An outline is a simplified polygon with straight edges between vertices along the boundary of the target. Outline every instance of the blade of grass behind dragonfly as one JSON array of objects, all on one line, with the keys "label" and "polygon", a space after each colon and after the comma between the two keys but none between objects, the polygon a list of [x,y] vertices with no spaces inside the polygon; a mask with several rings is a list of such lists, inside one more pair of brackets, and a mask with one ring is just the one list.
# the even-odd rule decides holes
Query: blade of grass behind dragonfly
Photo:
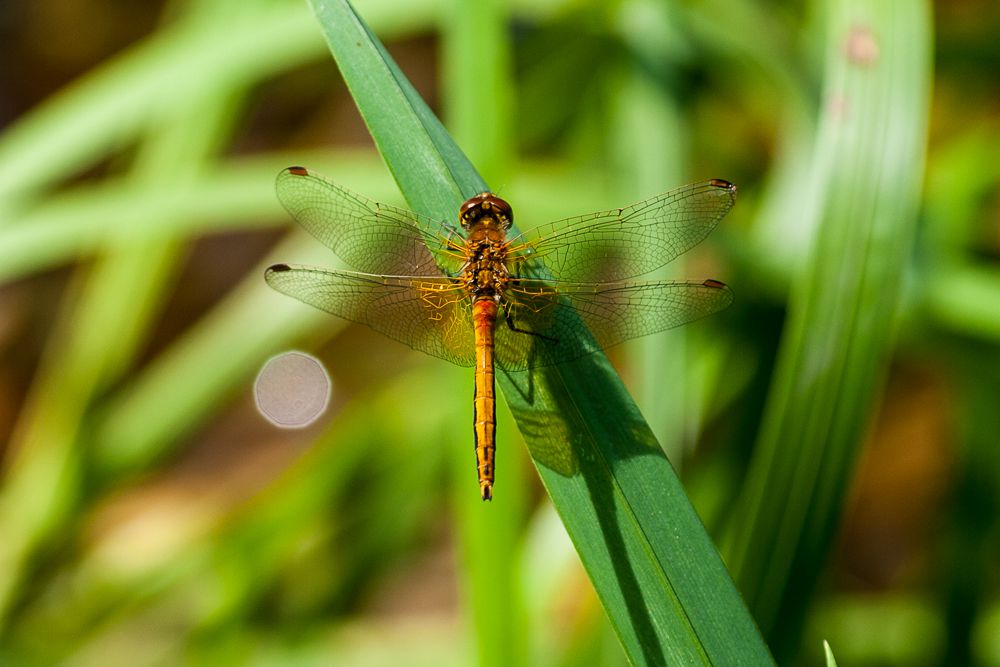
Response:
[{"label": "blade of grass behind dragonfly", "polygon": [[[481,667],[529,664],[526,620],[520,580],[520,559],[512,556],[519,548],[528,487],[522,453],[507,437],[496,459],[496,473],[505,490],[503,501],[491,504],[469,502],[478,492],[477,479],[472,465],[471,428],[466,427],[463,438],[454,438],[456,449],[451,452],[453,506],[456,514],[462,561],[461,578],[471,624],[475,629],[476,663]],[[446,118],[456,137],[486,174],[503,183],[509,170],[511,138],[510,119],[512,82],[510,47],[506,35],[509,19],[505,3],[498,0],[451,0],[450,10],[440,23],[443,39],[442,57]],[[512,417],[501,401],[497,411],[498,432],[514,434]],[[483,103],[483,81],[490,81],[488,103]],[[461,382],[468,382],[467,372],[450,368]],[[466,409],[471,424],[471,404]],[[449,396],[462,396],[462,390]]]},{"label": "blade of grass behind dragonfly", "polygon": [[[608,142],[621,166],[613,171],[620,175],[618,191],[622,193],[622,201],[636,201],[669,188],[670,184],[682,182],[687,150],[683,120],[675,102],[646,68],[629,61],[612,83],[618,91],[611,97],[617,101],[613,111],[613,133]],[[686,377],[686,334],[683,328],[659,333],[628,342],[625,347],[635,379],[636,399],[657,440],[674,465],[679,468],[682,463],[685,422],[688,415],[688,392],[694,388],[671,382],[671,392],[666,392],[663,379]],[[663,30],[660,22],[647,20],[642,31],[635,27],[627,34],[633,51],[646,56],[644,62],[669,63],[668,55],[657,51],[650,55],[648,45],[658,44],[650,33]],[[684,274],[684,258],[680,257],[651,274],[645,279],[680,279]],[[665,73],[657,70],[659,78]]]},{"label": "blade of grass behind dragonfly", "polygon": [[[604,356],[596,353],[591,358],[534,373],[498,373],[498,380],[544,483],[633,664],[772,664],[772,660],[717,553],[650,430]],[[463,200],[486,185],[359,17],[345,0],[311,0],[332,52],[379,149],[413,209],[442,220],[451,220]]]},{"label": "blade of grass behind dragonfly", "polygon": [[928,3],[840,1],[825,3],[827,69],[824,108],[818,131],[811,210],[821,219],[804,277],[793,285],[790,317],[740,512],[732,518],[733,541],[728,560],[779,660],[794,651],[804,611],[836,531],[843,497],[886,369],[893,336],[893,319],[911,244],[922,176],[929,97],[931,35]]}]

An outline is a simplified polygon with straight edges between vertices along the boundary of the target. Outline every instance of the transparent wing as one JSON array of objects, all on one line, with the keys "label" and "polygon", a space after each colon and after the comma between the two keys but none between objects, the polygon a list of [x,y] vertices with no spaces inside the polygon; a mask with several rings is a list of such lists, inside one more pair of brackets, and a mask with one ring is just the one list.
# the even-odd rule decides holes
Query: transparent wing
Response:
[{"label": "transparent wing", "polygon": [[[443,223],[433,221],[406,210],[379,203],[345,189],[302,167],[291,167],[281,171],[276,180],[276,189],[279,200],[292,216],[308,231],[353,268],[364,273],[392,275],[437,275],[443,271],[454,276],[462,262],[456,247],[442,231],[450,228]],[[455,231],[455,239],[461,245],[462,239]]]},{"label": "transparent wing", "polygon": [[718,178],[704,182],[689,185],[626,207],[562,220],[541,226],[511,241],[510,257],[515,268],[518,261],[543,260],[550,276],[558,281],[577,282],[617,282],[647,273],[664,265],[703,240],[734,205],[737,187]]},{"label": "transparent wing", "polygon": [[579,358],[630,339],[676,327],[723,310],[733,302],[732,292],[721,282],[710,280],[702,282],[650,282],[603,284],[578,283],[568,284],[526,280],[520,280],[504,292],[503,306],[516,328],[530,333],[515,331],[504,321],[497,321],[495,339],[497,365],[508,370],[517,370],[560,363]]},{"label": "transparent wing", "polygon": [[463,366],[472,366],[474,361],[474,337],[469,299],[461,285],[448,277],[386,276],[278,264],[266,269],[265,280],[275,290],[315,307],[348,320],[366,325],[383,334],[415,349]]}]

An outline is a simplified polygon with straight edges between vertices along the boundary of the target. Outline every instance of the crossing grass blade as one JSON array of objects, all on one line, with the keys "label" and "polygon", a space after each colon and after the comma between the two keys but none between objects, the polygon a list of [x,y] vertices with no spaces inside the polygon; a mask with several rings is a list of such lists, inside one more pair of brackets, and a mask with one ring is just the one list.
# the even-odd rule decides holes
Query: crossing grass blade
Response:
[{"label": "crossing grass blade", "polygon": [[[529,373],[499,373],[498,381],[544,484],[567,529],[632,664],[772,664],[771,657],[715,549],[648,426],[605,357],[596,355],[585,360]],[[377,146],[410,206],[417,211],[444,220],[452,219],[462,201],[487,186],[352,7],[345,0],[312,0],[312,5],[333,54]],[[502,502],[503,484],[497,486],[497,502]]]},{"label": "crossing grass blade", "polygon": [[816,216],[817,234],[802,275],[793,285],[789,319],[741,509],[732,519],[733,537],[727,556],[743,592],[779,661],[795,652],[800,621],[837,529],[844,495],[886,371],[894,333],[894,316],[902,293],[903,273],[912,245],[922,177],[930,94],[930,12],[927,4],[897,1],[874,3],[829,1],[825,7],[826,57],[825,88],[805,216]]},{"label": "crossing grass blade", "polygon": [[[461,557],[460,578],[470,627],[475,629],[476,664],[480,667],[500,667],[534,662],[528,657],[531,632],[539,632],[525,618],[526,608],[520,558],[512,557],[519,549],[529,503],[530,485],[524,482],[531,469],[524,465],[523,449],[517,445],[503,446],[495,461],[497,478],[504,480],[504,502],[487,504],[467,502],[471,494],[478,494],[478,482],[470,471],[467,431],[455,428],[454,447],[451,451],[453,505]],[[512,44],[504,37],[511,7],[500,0],[451,0],[448,21],[442,23],[442,77],[447,120],[452,132],[484,174],[505,183],[512,141]],[[498,430],[510,434],[515,431],[510,413],[501,402],[497,410]],[[449,395],[465,395],[469,376],[458,369],[449,369],[459,383]],[[490,104],[482,104],[482,81],[490,81]]]},{"label": "crossing grass blade", "polygon": [[828,643],[825,640],[823,644],[825,658],[827,667],[837,667],[837,663],[833,652]]}]

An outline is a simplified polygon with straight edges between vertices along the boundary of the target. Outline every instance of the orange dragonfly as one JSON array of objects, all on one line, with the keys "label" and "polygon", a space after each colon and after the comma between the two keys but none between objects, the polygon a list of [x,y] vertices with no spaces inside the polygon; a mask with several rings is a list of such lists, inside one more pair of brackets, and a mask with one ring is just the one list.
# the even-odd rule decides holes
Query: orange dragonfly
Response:
[{"label": "orange dragonfly", "polygon": [[722,282],[628,281],[657,269],[703,240],[735,203],[736,186],[719,178],[691,185],[624,207],[560,220],[508,238],[514,216],[510,204],[488,191],[464,202],[457,213],[460,228],[362,197],[301,167],[290,167],[278,175],[276,187],[280,201],[297,221],[356,271],[345,271],[279,264],[267,268],[264,279],[275,290],[345,319],[362,324],[418,350],[462,366],[475,366],[474,421],[475,452],[482,499],[491,500],[494,480],[495,426],[494,364],[511,372],[573,360],[630,339],[675,327],[722,310],[732,303],[732,293]]}]

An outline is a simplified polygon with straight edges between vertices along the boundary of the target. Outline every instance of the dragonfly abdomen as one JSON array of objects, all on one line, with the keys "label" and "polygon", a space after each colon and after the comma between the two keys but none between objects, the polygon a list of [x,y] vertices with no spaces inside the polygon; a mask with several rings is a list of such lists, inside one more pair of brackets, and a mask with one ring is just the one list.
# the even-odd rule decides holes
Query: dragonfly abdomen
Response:
[{"label": "dragonfly abdomen", "polygon": [[483,500],[491,500],[494,476],[496,412],[495,406],[494,345],[494,330],[498,309],[497,299],[489,297],[478,297],[473,302],[472,314],[475,336],[474,438],[478,476]]}]

